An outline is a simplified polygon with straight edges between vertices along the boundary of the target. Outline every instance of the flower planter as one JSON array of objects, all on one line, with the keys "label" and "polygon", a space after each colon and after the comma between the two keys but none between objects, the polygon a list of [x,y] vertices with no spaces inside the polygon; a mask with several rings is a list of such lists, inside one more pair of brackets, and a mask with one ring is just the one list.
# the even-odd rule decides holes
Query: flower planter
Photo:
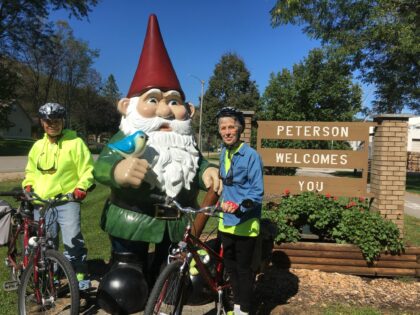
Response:
[{"label": "flower planter", "polygon": [[394,255],[383,253],[380,256],[379,260],[370,263],[366,262],[359,248],[354,245],[330,243],[300,242],[295,243],[285,243],[274,246],[272,257],[272,263],[282,268],[289,268],[319,270],[329,272],[335,272],[358,275],[381,276],[409,276],[420,277],[420,247],[406,247],[404,252],[399,255]]}]

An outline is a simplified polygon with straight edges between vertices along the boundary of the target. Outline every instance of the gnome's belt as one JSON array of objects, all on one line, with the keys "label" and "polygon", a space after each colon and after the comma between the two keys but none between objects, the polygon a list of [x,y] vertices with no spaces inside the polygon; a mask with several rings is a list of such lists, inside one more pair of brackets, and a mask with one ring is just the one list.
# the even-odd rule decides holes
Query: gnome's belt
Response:
[{"label": "gnome's belt", "polygon": [[158,205],[152,205],[152,207],[147,207],[147,209],[141,208],[136,205],[131,205],[114,196],[111,195],[110,202],[121,208],[129,210],[146,215],[160,219],[173,220],[178,219],[182,216],[179,210],[174,208],[162,205],[156,204]]}]

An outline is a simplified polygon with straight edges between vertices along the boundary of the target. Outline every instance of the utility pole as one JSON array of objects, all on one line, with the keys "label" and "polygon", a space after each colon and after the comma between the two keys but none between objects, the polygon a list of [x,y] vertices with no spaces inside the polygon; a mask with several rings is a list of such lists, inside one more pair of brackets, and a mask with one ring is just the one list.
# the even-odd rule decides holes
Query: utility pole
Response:
[{"label": "utility pole", "polygon": [[204,89],[205,81],[201,79],[194,75],[190,74],[190,76],[196,79],[200,82],[201,86],[200,108],[199,130],[198,143],[198,146],[201,153],[202,151],[202,113],[203,105]]}]

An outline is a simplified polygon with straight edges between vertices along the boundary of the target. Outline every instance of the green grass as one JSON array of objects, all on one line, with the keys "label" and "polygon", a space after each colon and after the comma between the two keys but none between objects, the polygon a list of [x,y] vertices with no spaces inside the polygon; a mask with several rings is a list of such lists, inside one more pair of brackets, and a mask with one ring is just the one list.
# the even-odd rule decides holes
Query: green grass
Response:
[{"label": "green grass", "polygon": [[[2,286],[3,282],[9,279],[9,269],[5,266],[4,261],[7,252],[6,247],[2,246],[4,247],[0,247],[0,283],[1,287],[0,294],[0,309],[2,314],[9,315],[17,313],[17,292],[7,292],[3,291]],[[0,182],[0,191],[4,191],[9,190],[17,186],[21,186],[19,181],[10,181],[8,182]],[[11,203],[14,203],[11,198],[1,197],[2,199],[6,200]]]},{"label": "green grass", "polygon": [[380,315],[383,313],[378,310],[372,307],[364,307],[350,306],[339,304],[331,304],[333,305],[329,305],[324,308],[322,308],[321,314],[326,315],[333,315],[337,314],[344,315]]},{"label": "green grass", "polygon": [[321,308],[319,314],[326,315],[383,315],[387,314],[398,315],[418,315],[419,313],[415,311],[411,311],[392,309],[379,309],[374,307],[351,306],[338,303],[333,303],[335,304],[330,304],[325,307]]},{"label": "green grass", "polygon": [[28,155],[29,151],[32,146],[34,142],[34,140],[30,140],[8,139],[0,139],[0,156],[24,156]]},{"label": "green grass", "polygon": [[406,245],[416,246],[420,246],[420,219],[419,219],[412,216],[406,215],[404,217],[404,241]]},{"label": "green grass", "polygon": [[391,309],[387,310],[379,309],[372,307],[351,306],[338,303],[329,304],[324,307],[320,307],[317,311],[311,311],[310,313],[314,314],[331,315],[380,315],[384,314],[403,315],[416,314],[415,312],[399,311],[400,310]]}]

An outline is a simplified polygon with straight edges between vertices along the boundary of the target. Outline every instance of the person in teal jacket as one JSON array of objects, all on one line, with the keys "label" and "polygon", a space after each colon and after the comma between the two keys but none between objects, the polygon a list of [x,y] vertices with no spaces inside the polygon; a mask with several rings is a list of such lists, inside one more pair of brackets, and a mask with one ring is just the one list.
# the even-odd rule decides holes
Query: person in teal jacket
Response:
[{"label": "person in teal jacket", "polygon": [[224,145],[220,155],[220,176],[223,181],[223,190],[219,201],[223,211],[223,220],[219,220],[219,234],[222,241],[224,252],[224,262],[232,284],[234,307],[234,315],[250,314],[255,275],[252,269],[252,263],[257,237],[260,232],[260,222],[262,202],[264,193],[263,180],[263,166],[261,158],[257,152],[247,144],[240,140],[240,136],[244,129],[245,125],[244,117],[242,112],[232,107],[223,107],[217,114],[218,129]]},{"label": "person in teal jacket", "polygon": [[[75,131],[64,129],[65,108],[58,103],[48,103],[40,107],[39,112],[40,121],[45,133],[43,138],[35,142],[28,155],[28,161],[25,171],[25,178],[21,185],[28,191],[33,191],[44,199],[52,198],[59,194],[65,194],[72,193],[75,199],[82,200],[86,197],[87,191],[94,185],[93,170],[93,160],[89,150],[81,138],[77,136]],[[86,260],[87,256],[87,251],[81,229],[80,202],[69,202],[63,205],[56,207],[55,211],[47,214],[46,222],[53,221],[51,217],[56,218],[56,224],[49,226],[49,231],[56,240],[56,247],[58,248],[58,223],[60,227],[65,251],[64,255],[70,260],[76,271],[80,289],[88,289],[91,282],[86,278],[87,270]],[[40,216],[36,209],[34,215],[35,220]]]},{"label": "person in teal jacket", "polygon": [[[191,118],[194,113],[194,106],[185,101],[185,96],[164,46],[156,16],[151,15],[139,63],[127,96],[119,101],[118,109],[122,116],[119,132],[113,136],[101,153],[95,164],[94,174],[97,181],[111,188],[111,194],[105,205],[101,223],[102,229],[108,233],[110,237],[113,257],[118,257],[125,253],[133,253],[136,257],[136,262],[141,265],[148,282],[152,285],[168,255],[168,250],[171,243],[181,240],[187,221],[183,216],[168,217],[165,213],[157,213],[155,205],[157,201],[151,198],[152,194],[173,197],[184,206],[197,206],[197,196],[200,188],[204,190],[212,186],[217,192],[221,187],[217,168],[209,164],[203,157],[197,148],[192,127]],[[131,155],[128,148],[126,153],[118,149],[118,144],[126,142],[124,147],[129,147],[129,136],[133,137],[138,130],[147,135],[147,144],[143,142],[139,145],[147,145],[141,156]],[[147,262],[149,243],[155,243],[154,262]]]}]

